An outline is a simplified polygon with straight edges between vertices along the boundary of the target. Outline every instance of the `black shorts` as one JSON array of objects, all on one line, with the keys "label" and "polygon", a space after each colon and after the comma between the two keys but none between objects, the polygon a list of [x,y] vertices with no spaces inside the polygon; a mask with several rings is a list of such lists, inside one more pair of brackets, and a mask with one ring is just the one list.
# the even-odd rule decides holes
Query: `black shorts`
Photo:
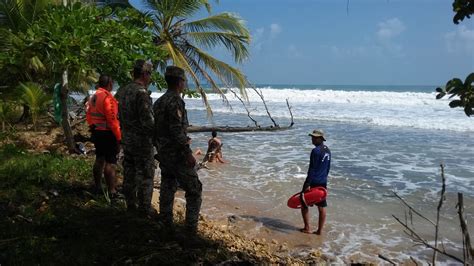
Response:
[{"label": "black shorts", "polygon": [[116,139],[112,131],[108,130],[93,130],[91,134],[91,139],[95,146],[96,152],[96,158],[104,158],[106,162],[112,164],[116,164],[117,162],[118,148],[118,144]]},{"label": "black shorts", "polygon": [[[327,203],[326,199],[322,201],[313,205],[311,206],[315,206],[314,205],[320,207],[327,207]],[[325,184],[321,185],[312,185],[311,188],[316,187],[325,187],[323,188],[327,189],[327,185]]]}]

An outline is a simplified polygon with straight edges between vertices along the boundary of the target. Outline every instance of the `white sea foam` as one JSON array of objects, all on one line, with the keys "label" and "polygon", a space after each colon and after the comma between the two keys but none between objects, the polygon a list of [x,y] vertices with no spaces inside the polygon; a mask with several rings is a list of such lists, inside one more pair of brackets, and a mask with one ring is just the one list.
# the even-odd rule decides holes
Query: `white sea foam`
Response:
[{"label": "white sea foam", "polygon": [[[287,98],[292,108],[294,119],[305,119],[325,121],[347,122],[377,126],[394,127],[404,127],[435,130],[449,130],[465,132],[474,132],[474,123],[467,123],[469,119],[460,108],[451,109],[448,105],[449,99],[435,100],[435,93],[405,92],[326,90],[276,89],[266,87],[261,90],[270,111],[275,118],[290,118],[286,103]],[[229,91],[225,95],[230,102],[232,109],[223,104],[221,96],[209,93],[208,98],[215,113],[234,113],[247,114],[238,99]],[[247,89],[249,109],[253,115],[266,116],[266,111],[259,96],[252,89]],[[186,99],[189,109],[204,110],[203,102],[199,99]],[[157,98],[163,93],[153,93],[152,98]]]}]

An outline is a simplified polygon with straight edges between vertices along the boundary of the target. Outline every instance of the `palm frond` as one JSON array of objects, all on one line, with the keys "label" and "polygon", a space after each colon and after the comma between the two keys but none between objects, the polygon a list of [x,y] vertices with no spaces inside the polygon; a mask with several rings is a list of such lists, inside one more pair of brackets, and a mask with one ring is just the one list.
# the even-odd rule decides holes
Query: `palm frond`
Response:
[{"label": "palm frond", "polygon": [[15,33],[18,29],[18,24],[21,17],[20,14],[21,5],[24,3],[22,1],[6,0],[2,1],[0,1],[0,26],[9,29]]},{"label": "palm frond", "polygon": [[231,52],[236,62],[240,63],[249,57],[248,45],[250,41],[250,34],[243,21],[236,15],[229,13],[223,13],[190,22],[186,21],[204,6],[209,14],[212,8],[208,0],[143,0],[146,7],[153,15],[155,36],[154,43],[167,51],[168,59],[175,65],[184,69],[196,86],[196,90],[200,94],[209,115],[213,115],[206,95],[199,81],[205,80],[209,83],[214,91],[220,94],[226,103],[228,103],[224,93],[217,84],[209,71],[213,72],[218,79],[228,86],[236,85],[240,88],[242,96],[246,97],[245,87],[248,83],[246,77],[237,69],[211,56],[202,50],[198,46],[211,49],[221,45]]},{"label": "palm frond", "polygon": [[17,32],[24,29],[38,18],[42,12],[46,9],[49,4],[54,4],[56,1],[46,0],[2,0],[0,3],[0,26],[4,27],[11,30],[13,32]]},{"label": "palm frond", "polygon": [[244,88],[250,84],[245,76],[240,70],[229,65],[224,62],[217,59],[208,54],[204,51],[194,46],[190,45],[187,48],[187,52],[188,56],[192,58],[197,58],[198,62],[202,62],[206,68],[213,72],[220,81],[226,86],[235,86],[239,87],[241,95],[245,97],[248,97]]},{"label": "palm frond", "polygon": [[16,35],[12,33],[12,32],[5,28],[0,28],[0,50],[1,52],[5,52],[12,48],[13,44],[13,40],[16,36]]},{"label": "palm frond", "polygon": [[173,61],[176,66],[182,67],[186,64],[183,62],[182,63],[182,58],[183,57],[179,56],[179,49],[173,45],[174,44],[168,41],[164,43],[162,47],[167,51],[169,55],[171,60]]},{"label": "palm frond", "polygon": [[244,22],[238,15],[231,13],[227,12],[223,12],[218,14],[201,19],[185,23],[183,26],[186,31],[191,32],[199,32],[211,30],[218,30],[222,31],[235,33],[239,35],[248,36],[250,40],[250,33],[246,27]]},{"label": "palm frond", "polygon": [[241,63],[246,60],[249,56],[249,52],[247,46],[249,43],[249,36],[237,35],[233,33],[225,32],[192,32],[187,34],[190,38],[193,41],[197,44],[205,47],[211,49],[217,46],[222,45],[231,52],[234,57],[234,59],[237,63]]},{"label": "palm frond", "polygon": [[21,101],[29,107],[33,122],[33,124],[36,128],[37,117],[48,108],[47,107],[51,102],[51,96],[46,93],[41,88],[38,84],[29,82],[27,83],[20,83],[20,88],[22,92],[20,97]]},{"label": "palm frond", "polygon": [[188,61],[190,65],[194,70],[194,72],[202,79],[206,79],[210,86],[211,85],[212,90],[220,95],[225,105],[232,109],[232,108],[224,92],[217,84],[214,80],[207,72],[199,63],[200,62],[188,56]]},{"label": "palm frond", "polygon": [[196,85],[196,91],[200,94],[207,111],[208,116],[212,116],[212,110],[206,94],[200,83],[199,78],[195,71],[195,69],[191,66],[187,56],[184,52],[174,45],[173,43],[167,42],[167,47],[173,61],[174,65],[183,68],[191,77]]},{"label": "palm frond", "polygon": [[172,20],[176,18],[180,18],[191,17],[203,7],[209,1],[199,0],[143,0],[146,9],[155,11],[155,12],[160,14],[164,18],[166,18],[168,26],[170,26],[173,21]]}]

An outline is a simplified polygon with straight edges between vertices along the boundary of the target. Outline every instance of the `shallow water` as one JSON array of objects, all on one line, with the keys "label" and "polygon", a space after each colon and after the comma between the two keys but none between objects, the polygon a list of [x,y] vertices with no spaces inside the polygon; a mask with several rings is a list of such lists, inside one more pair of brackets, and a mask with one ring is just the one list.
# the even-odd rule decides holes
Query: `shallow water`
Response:
[{"label": "shallow water", "polygon": [[[198,171],[204,187],[203,213],[214,219],[226,220],[231,215],[233,224],[252,238],[265,238],[288,243],[294,252],[306,252],[312,249],[320,249],[335,261],[348,262],[352,260],[378,262],[377,255],[382,254],[399,262],[408,260],[410,256],[424,260],[428,260],[432,253],[420,246],[415,247],[391,215],[396,215],[404,220],[405,210],[400,202],[391,196],[394,190],[430,219],[435,220],[441,182],[439,164],[444,163],[447,182],[447,198],[443,208],[441,220],[441,237],[447,249],[462,257],[459,223],[455,207],[457,192],[464,193],[465,209],[470,231],[474,232],[471,222],[474,215],[473,193],[474,177],[474,133],[471,129],[473,122],[468,117],[440,118],[429,124],[430,118],[410,117],[401,103],[392,106],[402,114],[386,112],[392,104],[384,98],[385,103],[379,108],[380,100],[373,100],[366,106],[345,104],[346,108],[366,112],[365,116],[388,117],[383,121],[396,121],[390,124],[366,122],[357,119],[347,120],[331,120],[330,115],[320,116],[319,113],[336,114],[341,106],[328,104],[335,99],[323,101],[318,105],[309,102],[305,104],[303,99],[296,102],[293,111],[296,118],[294,128],[284,131],[266,132],[218,133],[224,142],[223,151],[228,164],[210,164],[210,168]],[[315,128],[323,128],[327,134],[327,144],[332,152],[332,162],[328,188],[327,221],[324,234],[320,236],[303,234],[297,231],[303,225],[299,210],[290,209],[285,205],[288,197],[299,191],[305,178],[312,144],[308,134]],[[223,125],[251,125],[251,121],[234,106],[234,111],[219,106],[220,100],[210,97],[214,106],[214,122],[207,121],[200,99],[186,99],[190,123],[198,125],[208,124]],[[420,219],[414,219],[414,226],[426,238],[431,240],[435,228]],[[193,149],[205,150],[209,133],[192,133]],[[278,114],[287,112],[283,97],[273,97],[270,106]],[[271,121],[266,116],[258,116],[261,108],[253,111],[262,125],[270,125]],[[317,209],[312,208],[310,212],[314,230],[317,223]],[[446,105],[443,111],[435,101],[436,107],[449,115],[458,114]],[[283,125],[288,124],[288,116],[281,115],[276,119]],[[442,123],[454,123],[459,130],[450,130]],[[352,102],[361,102],[367,97],[358,95]],[[313,108],[299,113],[302,107]],[[422,121],[420,126],[407,126]],[[415,114],[422,115],[426,110]],[[446,259],[440,255],[441,262]],[[405,97],[400,92],[398,97]],[[428,109],[435,108],[428,104]],[[462,127],[463,122],[469,126]]]}]

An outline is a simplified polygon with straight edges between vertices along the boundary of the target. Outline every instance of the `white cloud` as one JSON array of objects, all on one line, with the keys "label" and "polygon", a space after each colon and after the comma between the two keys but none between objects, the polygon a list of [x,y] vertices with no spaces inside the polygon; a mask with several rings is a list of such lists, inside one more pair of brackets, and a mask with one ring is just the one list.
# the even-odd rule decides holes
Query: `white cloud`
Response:
[{"label": "white cloud", "polygon": [[402,21],[397,18],[393,18],[379,23],[378,26],[378,30],[376,34],[378,39],[383,42],[387,42],[398,36],[405,30],[405,26]]},{"label": "white cloud", "polygon": [[376,33],[376,38],[378,42],[378,46],[382,53],[387,53],[390,55],[398,57],[404,57],[403,47],[401,44],[397,43],[396,38],[404,32],[406,28],[404,24],[400,19],[396,18],[392,18],[381,22],[377,24],[378,29]]},{"label": "white cloud", "polygon": [[298,48],[293,44],[290,44],[288,48],[288,52],[290,57],[301,57],[302,55]]},{"label": "white cloud", "polygon": [[273,39],[282,32],[282,29],[280,25],[276,23],[273,23],[268,26],[268,28],[264,27],[257,28],[252,34],[252,45],[253,49],[257,52],[259,52],[267,45],[272,43],[272,39]]},{"label": "white cloud", "polygon": [[445,39],[448,52],[454,53],[455,52],[466,52],[474,54],[474,29],[469,29],[464,25],[460,25],[455,31],[445,34]]},{"label": "white cloud", "polygon": [[262,27],[257,29],[256,30],[252,35],[252,44],[256,51],[260,51],[262,49],[263,41],[263,35],[265,31],[266,30]]},{"label": "white cloud", "polygon": [[273,39],[275,37],[280,33],[281,33],[282,30],[280,25],[276,23],[272,23],[270,26],[270,35]]}]

